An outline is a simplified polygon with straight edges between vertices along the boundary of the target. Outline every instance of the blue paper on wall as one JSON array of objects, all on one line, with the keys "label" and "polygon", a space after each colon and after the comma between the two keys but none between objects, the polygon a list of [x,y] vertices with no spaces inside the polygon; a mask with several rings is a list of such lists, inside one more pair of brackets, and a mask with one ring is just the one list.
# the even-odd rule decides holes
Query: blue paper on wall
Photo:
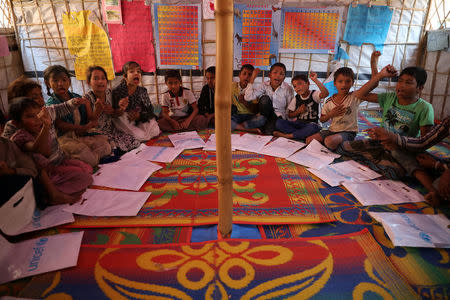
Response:
[{"label": "blue paper on wall", "polygon": [[386,6],[373,6],[369,7],[365,5],[359,5],[355,7],[350,6],[348,11],[347,24],[345,29],[344,40],[350,44],[359,46],[363,43],[371,43],[375,45],[376,50],[381,52],[383,48],[383,45],[386,39],[392,17],[393,10]]}]

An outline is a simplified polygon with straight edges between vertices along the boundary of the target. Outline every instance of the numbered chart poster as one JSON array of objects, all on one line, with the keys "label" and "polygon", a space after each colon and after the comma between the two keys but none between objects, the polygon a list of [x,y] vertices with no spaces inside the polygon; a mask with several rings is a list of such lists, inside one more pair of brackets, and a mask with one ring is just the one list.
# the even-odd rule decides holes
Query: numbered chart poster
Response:
[{"label": "numbered chart poster", "polygon": [[234,69],[240,69],[243,64],[250,64],[263,70],[268,70],[271,64],[275,63],[278,58],[278,42],[279,22],[281,13],[279,8],[272,6],[252,5],[236,4],[234,8],[234,55],[235,59],[234,64]]},{"label": "numbered chart poster", "polygon": [[156,3],[154,6],[154,13],[156,17],[155,23],[157,59],[158,66],[162,68],[198,69],[202,66],[201,45],[201,16],[202,10],[200,4],[186,5],[165,5]]},{"label": "numbered chart poster", "polygon": [[280,27],[281,35],[279,48],[279,52],[283,53],[329,53],[334,54],[337,49],[338,37],[341,19],[342,19],[342,8],[311,9],[309,8],[282,8],[281,23]]}]

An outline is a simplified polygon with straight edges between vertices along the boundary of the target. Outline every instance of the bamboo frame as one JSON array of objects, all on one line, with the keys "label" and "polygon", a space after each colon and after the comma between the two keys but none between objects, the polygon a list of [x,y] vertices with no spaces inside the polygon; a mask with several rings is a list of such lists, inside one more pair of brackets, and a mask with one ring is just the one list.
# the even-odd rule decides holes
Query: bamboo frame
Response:
[{"label": "bamboo frame", "polygon": [[[73,64],[74,58],[68,55],[64,46],[64,34],[61,30],[56,15],[60,15],[62,11],[77,7],[101,11],[101,0],[34,0],[30,1],[18,0],[7,0],[10,7],[14,5],[22,9],[22,16],[24,12],[24,7],[27,11],[34,8],[41,9],[52,8],[53,16],[48,20],[39,21],[35,17],[34,22],[27,23],[27,18],[21,18],[21,23],[14,23],[15,27],[23,28],[23,33],[21,38],[27,46],[36,47],[44,47],[47,53],[49,64],[58,63],[67,67]],[[423,7],[418,5],[419,1],[405,1],[402,7],[396,9],[400,17],[393,25],[402,27],[409,30],[413,28],[437,29],[436,26],[442,27],[448,23],[448,8],[444,0],[429,0],[429,5]],[[330,69],[329,63],[334,59],[332,55],[310,55],[306,56],[297,54],[289,55],[279,54],[279,61],[285,63],[290,71],[326,71],[329,75]],[[215,19],[206,19],[202,18],[203,35],[201,42],[202,46],[203,70],[213,62],[215,54],[208,52],[208,46],[215,44],[215,40],[206,34],[208,28],[214,24]],[[420,42],[403,41],[403,37],[399,33],[393,42],[386,44],[394,47],[392,62],[401,60],[402,64],[406,63],[404,50],[415,46],[421,46]],[[149,97],[157,102],[166,88],[161,79],[161,75],[154,73],[148,81],[147,77],[143,86],[149,88]],[[197,76],[191,71],[183,77],[183,85],[192,89],[197,98],[205,81],[204,76]],[[369,44],[364,44],[359,49],[360,53],[355,52],[354,46],[351,47],[352,53],[360,61],[351,65],[359,79],[362,68],[370,68],[357,57],[366,51]],[[412,22],[412,18],[406,22],[403,17],[407,11],[410,15],[425,14],[425,25]],[[430,67],[428,71],[430,81],[442,74]],[[394,85],[390,82],[381,82],[380,89],[391,90]],[[328,63],[328,67],[324,70],[315,70],[314,63]],[[417,65],[426,66],[428,60],[435,57],[427,57],[425,51],[423,61],[419,61]],[[55,26],[59,33],[51,35],[49,25]],[[436,92],[424,90],[423,94],[438,96]],[[31,53],[34,65],[38,64],[36,60],[34,49]],[[356,89],[365,82],[360,80],[355,82]],[[296,67],[296,62],[307,63],[301,68]],[[36,29],[43,31],[40,37],[35,35]],[[266,80],[267,72],[262,72],[262,79]],[[440,19],[434,23],[430,21],[432,17]],[[449,100],[450,95],[445,95],[444,103]],[[435,108],[438,114],[441,105]],[[21,12],[16,9],[16,13],[19,17]],[[386,5],[390,5],[392,1],[387,0]],[[35,7],[37,1],[40,7]],[[152,0],[152,4],[159,0]],[[341,43],[345,46],[345,41],[341,41]],[[37,72],[34,77],[38,78]],[[100,13],[100,18],[104,17]],[[35,66],[34,71],[44,71],[36,70]]]},{"label": "bamboo frame", "polygon": [[231,143],[231,93],[233,69],[233,0],[215,0],[216,32],[217,41],[216,50],[217,55],[216,60],[217,69],[216,74],[215,99],[216,151],[217,160],[219,221],[218,224],[218,230],[222,238],[231,237],[233,208],[233,192],[232,187],[233,181],[232,166]]}]

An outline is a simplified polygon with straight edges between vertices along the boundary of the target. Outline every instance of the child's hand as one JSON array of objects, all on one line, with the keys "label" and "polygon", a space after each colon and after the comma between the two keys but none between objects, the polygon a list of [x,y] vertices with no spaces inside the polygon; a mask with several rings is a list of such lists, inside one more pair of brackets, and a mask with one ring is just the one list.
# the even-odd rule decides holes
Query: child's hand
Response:
[{"label": "child's hand", "polygon": [[253,83],[258,74],[259,74],[260,70],[259,68],[255,68],[252,73],[252,75],[250,79],[250,83]]},{"label": "child's hand", "polygon": [[301,105],[297,108],[296,113],[297,115],[304,114],[302,113],[306,112],[307,108],[306,110],[306,106],[307,105],[303,104]]},{"label": "child's hand", "polygon": [[346,106],[345,108],[342,104],[335,107],[331,110],[329,114],[331,118],[332,117],[340,116],[344,115],[347,109]]},{"label": "child's hand", "polygon": [[385,129],[381,127],[374,127],[367,130],[367,131],[370,137],[371,138],[375,140],[385,141],[386,140],[391,140],[391,134]]},{"label": "child's hand", "polygon": [[10,168],[6,163],[7,162],[1,161],[0,162],[0,175],[11,175],[15,173],[14,169]]},{"label": "child's hand", "polygon": [[90,103],[89,99],[85,98],[87,97],[81,97],[83,98],[78,98],[79,100],[80,106],[81,104],[86,105],[90,105]]},{"label": "child's hand", "polygon": [[124,97],[126,98],[122,98],[119,102],[119,108],[123,111],[125,111],[127,108],[129,103],[128,98],[129,97]]},{"label": "child's hand", "polygon": [[130,122],[138,120],[140,118],[140,114],[139,111],[135,110],[131,111],[129,111],[127,115],[127,117]]},{"label": "child's hand", "polygon": [[47,128],[50,127],[52,122],[49,114],[45,107],[46,106],[42,107],[40,111],[37,115],[38,118],[42,121],[43,125],[47,127]]},{"label": "child's hand", "polygon": [[314,83],[317,79],[317,74],[315,72],[311,71],[309,75],[310,79],[314,81]]},{"label": "child's hand", "polygon": [[174,120],[173,121],[172,126],[175,131],[178,131],[182,129],[181,124]]},{"label": "child's hand", "polygon": [[88,130],[92,128],[95,128],[98,124],[97,120],[92,120],[90,121],[85,125],[85,129]]},{"label": "child's hand", "polygon": [[187,129],[189,127],[190,123],[191,122],[187,119],[183,120],[180,124],[181,128],[183,129]]},{"label": "child's hand", "polygon": [[94,105],[94,111],[98,111],[97,110],[100,112],[103,111],[105,105],[104,101],[98,98],[97,99]]},{"label": "child's hand", "polygon": [[114,110],[110,104],[105,103],[103,109],[104,113],[110,115],[114,114]]},{"label": "child's hand", "polygon": [[430,155],[429,154],[421,153],[416,156],[416,159],[421,166],[428,169],[433,169],[437,161]]},{"label": "child's hand", "polygon": [[376,63],[378,62],[378,58],[381,56],[381,52],[379,51],[374,51],[373,53],[372,51],[370,62],[372,63]]},{"label": "child's hand", "polygon": [[385,77],[393,77],[397,75],[397,70],[391,65],[387,65],[381,70],[380,71],[378,74],[384,78]]}]

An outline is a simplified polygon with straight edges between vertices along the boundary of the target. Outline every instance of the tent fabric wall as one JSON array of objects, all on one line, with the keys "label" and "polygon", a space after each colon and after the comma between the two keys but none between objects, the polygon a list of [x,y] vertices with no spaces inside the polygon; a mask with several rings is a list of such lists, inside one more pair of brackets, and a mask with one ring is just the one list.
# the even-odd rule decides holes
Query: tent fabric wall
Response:
[{"label": "tent fabric wall", "polygon": [[[422,95],[433,104],[437,119],[450,113],[449,86],[449,52],[431,53],[420,52],[425,26],[431,26],[426,17],[432,14],[429,9],[439,10],[439,3],[446,0],[407,0],[361,1],[341,0],[337,1],[285,0],[281,2],[270,0],[264,0],[261,4],[281,4],[285,6],[312,7],[336,5],[345,6],[340,34],[341,46],[349,54],[350,60],[340,60],[340,65],[351,67],[357,75],[356,88],[366,82],[370,75],[370,56],[374,48],[370,43],[359,46],[352,46],[342,40],[349,5],[361,4],[376,5],[388,5],[394,9],[392,20],[382,57],[379,62],[380,67],[390,63],[399,69],[421,62],[430,76]],[[63,12],[86,9],[92,11],[94,16],[101,18],[101,1],[93,0],[69,0],[37,1],[13,0],[12,2],[25,75],[38,79],[43,85],[42,71],[48,66],[54,64],[60,64],[74,71],[74,58],[69,54],[61,20]],[[333,69],[333,54],[295,54],[281,53],[278,60],[286,65],[288,72],[288,83],[293,72],[305,72],[311,70],[317,72],[323,81]],[[215,63],[215,21],[206,19],[202,21],[202,52],[203,70]],[[166,90],[164,82],[164,69],[153,73],[146,73],[143,77],[143,84],[148,90],[151,100],[156,104]],[[192,89],[197,98],[204,83],[203,71],[193,70],[182,70],[183,86]],[[73,76],[72,85],[73,91],[82,94],[90,88],[83,82],[77,81]],[[374,92],[394,90],[395,82],[383,81]],[[162,1],[146,0],[147,4],[160,3],[174,3],[169,0]],[[267,72],[261,72],[261,77],[257,78],[257,83],[267,78]],[[115,85],[122,79],[119,74],[111,84]],[[199,3],[199,0],[187,1],[182,3]],[[248,3],[248,1],[239,0],[234,3]]]}]

